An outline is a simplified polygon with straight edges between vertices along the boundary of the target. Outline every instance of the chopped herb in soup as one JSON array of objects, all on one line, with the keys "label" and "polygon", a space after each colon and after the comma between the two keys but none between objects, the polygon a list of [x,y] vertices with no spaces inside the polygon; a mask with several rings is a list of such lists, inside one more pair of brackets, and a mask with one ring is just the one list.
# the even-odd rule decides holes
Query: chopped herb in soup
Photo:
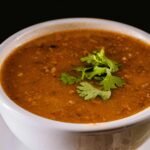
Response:
[{"label": "chopped herb in soup", "polygon": [[[90,54],[86,57],[81,58],[80,61],[88,63],[84,66],[81,66],[74,69],[76,71],[81,73],[80,76],[76,77],[72,76],[68,74],[64,73],[61,74],[61,80],[66,84],[73,84],[79,82],[81,83],[80,84],[80,86],[77,86],[77,93],[86,100],[93,99],[99,96],[104,100],[106,100],[110,98],[111,94],[111,89],[116,89],[114,88],[121,87],[124,83],[124,82],[120,77],[114,76],[113,77],[112,73],[118,71],[119,67],[119,64],[116,62],[109,59],[105,56],[104,49],[100,49],[102,50],[99,52],[95,52],[94,50],[93,54]],[[91,83],[85,82],[81,82],[82,81],[86,79],[87,80],[94,81],[98,84],[102,86],[101,88],[95,88]]]},{"label": "chopped herb in soup", "polygon": [[57,32],[33,40],[15,49],[6,59],[1,68],[1,83],[4,90],[9,97],[17,104],[29,111],[38,115],[51,119],[65,122],[82,123],[90,123],[103,122],[115,120],[130,116],[149,107],[150,105],[150,45],[147,44],[137,39],[118,33],[96,30],[78,30]]}]

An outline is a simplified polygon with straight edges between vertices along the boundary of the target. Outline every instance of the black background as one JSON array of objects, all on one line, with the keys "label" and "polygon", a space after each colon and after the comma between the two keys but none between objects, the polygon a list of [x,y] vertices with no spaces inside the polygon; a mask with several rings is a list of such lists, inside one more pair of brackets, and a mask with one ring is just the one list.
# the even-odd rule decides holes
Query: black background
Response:
[{"label": "black background", "polygon": [[19,2],[11,1],[5,1],[5,4],[1,2],[0,11],[0,20],[1,18],[0,25],[0,43],[12,34],[28,26],[41,22],[49,20],[62,18],[81,17],[87,17],[102,18],[109,19],[129,24],[144,30],[148,32],[150,32],[150,10],[149,5],[145,2],[147,1],[139,1],[141,2],[135,1],[129,2],[121,0],[118,2],[114,1],[116,0],[111,1],[105,0],[106,1],[99,0],[99,2],[97,2],[93,0],[87,1],[88,0],[84,1],[83,0],[79,2],[76,0],[65,1],[63,0],[57,1],[53,1],[51,0],[47,2],[43,0],[44,1],[24,1],[20,0]]}]

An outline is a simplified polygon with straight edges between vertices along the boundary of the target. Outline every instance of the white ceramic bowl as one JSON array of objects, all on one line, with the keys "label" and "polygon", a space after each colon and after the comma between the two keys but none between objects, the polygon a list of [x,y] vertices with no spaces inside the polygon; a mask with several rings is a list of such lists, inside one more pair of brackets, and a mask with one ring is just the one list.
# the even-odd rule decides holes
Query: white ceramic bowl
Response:
[{"label": "white ceramic bowl", "polygon": [[[149,129],[150,109],[148,108],[132,116],[122,119],[114,121],[102,123],[90,124],[81,124],[65,123],[57,121],[50,120],[36,115],[29,112],[17,105],[6,95],[0,84],[0,112],[3,118],[8,126],[15,135],[24,143],[29,147],[34,150],[95,150],[103,149],[107,150],[114,149],[126,149],[136,147],[144,141],[148,137],[149,133]],[[51,33],[58,31],[77,29],[99,29],[112,31],[122,33],[139,39],[147,43],[150,43],[150,35],[147,33],[131,26],[116,22],[101,19],[79,18],[75,18],[71,19],[62,19],[41,23],[22,30],[16,33],[7,39],[1,44],[0,49],[0,66],[5,59],[15,48],[32,39]]]}]

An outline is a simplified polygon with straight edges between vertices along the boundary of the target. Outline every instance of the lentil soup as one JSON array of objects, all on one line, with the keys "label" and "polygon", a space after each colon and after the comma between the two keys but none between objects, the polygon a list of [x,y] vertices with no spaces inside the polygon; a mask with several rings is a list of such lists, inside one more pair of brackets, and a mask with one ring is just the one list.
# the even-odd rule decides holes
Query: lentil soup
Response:
[{"label": "lentil soup", "polygon": [[[1,70],[1,84],[7,95],[16,103],[25,109],[31,112],[50,119],[66,122],[81,123],[90,123],[103,122],[115,120],[130,116],[150,106],[150,79],[149,81],[150,73],[150,45],[128,36],[122,34],[105,31],[93,30],[75,30],[69,31],[58,32],[35,39],[17,48],[5,61]],[[113,90],[110,100],[104,101],[98,97],[93,100],[86,101],[76,93],[76,85],[66,85],[61,82],[60,78],[61,72],[72,72],[72,68],[82,65],[80,58],[94,51],[103,47],[107,55],[110,58],[120,63],[121,67],[117,73],[120,76],[125,80],[125,84],[123,87]]]}]

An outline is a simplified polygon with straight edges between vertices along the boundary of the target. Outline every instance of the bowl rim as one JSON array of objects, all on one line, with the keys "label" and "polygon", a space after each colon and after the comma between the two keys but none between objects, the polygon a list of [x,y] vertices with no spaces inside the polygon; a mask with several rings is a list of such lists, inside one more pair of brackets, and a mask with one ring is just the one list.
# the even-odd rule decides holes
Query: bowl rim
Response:
[{"label": "bowl rim", "polygon": [[[9,98],[5,93],[0,83],[0,104],[2,105],[2,109],[5,108],[7,109],[13,113],[15,113],[16,117],[22,117],[28,119],[30,124],[46,127],[56,128],[62,130],[80,132],[89,132],[100,131],[113,130],[122,128],[130,126],[150,119],[150,107],[131,116],[121,119],[107,122],[97,123],[71,123],[52,120],[39,116],[28,111],[18,105]],[[72,23],[77,21],[80,22],[88,21],[95,22],[105,22],[105,23],[118,25],[118,26],[133,30],[146,38],[150,40],[150,35],[147,33],[135,27],[122,23],[114,21],[104,19],[94,18],[66,18],[64,19],[60,19],[52,20],[41,23],[36,24],[23,29],[6,39],[0,46],[0,51],[6,47],[10,42],[19,37],[25,33],[30,33],[31,30],[46,26],[50,24],[51,24]]]}]

